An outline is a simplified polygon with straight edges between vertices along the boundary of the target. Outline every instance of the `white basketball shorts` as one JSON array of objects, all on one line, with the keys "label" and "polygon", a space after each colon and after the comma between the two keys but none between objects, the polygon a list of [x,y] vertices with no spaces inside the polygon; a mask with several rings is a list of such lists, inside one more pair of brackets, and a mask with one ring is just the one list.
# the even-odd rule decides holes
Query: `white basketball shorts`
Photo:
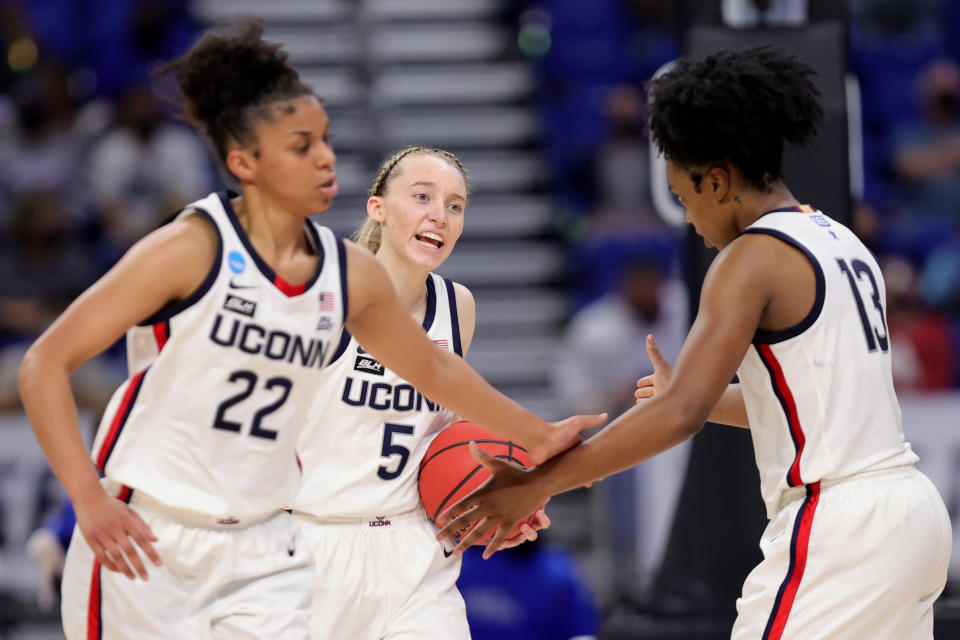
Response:
[{"label": "white basketball shorts", "polygon": [[781,500],[781,508],[770,521],[759,543],[765,559],[748,575],[737,603],[738,616],[732,631],[732,640],[808,640],[819,637],[834,640],[929,640],[933,638],[933,604],[945,586],[952,541],[950,521],[942,499],[928,478],[911,465],[859,474],[845,479],[800,487]]},{"label": "white basketball shorts", "polygon": [[135,491],[130,504],[158,538],[153,544],[164,565],[158,568],[141,553],[149,580],[129,580],[125,575],[102,568],[80,532],[76,527],[67,555],[63,577],[61,615],[67,640],[153,640],[260,639],[307,640],[309,636],[309,612],[313,570],[312,559],[292,516],[284,511],[248,525],[239,522],[218,525],[213,517],[183,518],[183,512],[171,512]]},{"label": "white basketball shorts", "polygon": [[316,566],[310,636],[315,640],[460,640],[470,638],[464,601],[456,586],[461,564],[460,556],[448,555],[435,537],[436,530],[420,508],[397,515],[348,519],[320,520],[295,511],[303,536],[314,555]]}]

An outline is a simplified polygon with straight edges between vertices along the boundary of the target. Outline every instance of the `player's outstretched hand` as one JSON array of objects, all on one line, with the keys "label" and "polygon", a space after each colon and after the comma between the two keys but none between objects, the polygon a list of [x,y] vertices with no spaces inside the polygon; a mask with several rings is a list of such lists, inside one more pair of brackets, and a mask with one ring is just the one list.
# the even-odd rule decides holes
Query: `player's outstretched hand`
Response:
[{"label": "player's outstretched hand", "polygon": [[503,546],[510,532],[517,524],[526,519],[550,497],[529,481],[533,478],[532,471],[519,468],[495,458],[481,449],[474,443],[470,443],[470,450],[475,459],[491,471],[491,476],[476,490],[441,513],[437,521],[441,528],[437,535],[438,541],[448,537],[454,544],[459,533],[473,527],[462,538],[453,551],[460,553],[485,537],[488,532],[497,529],[483,553],[484,559],[488,558]]},{"label": "player's outstretched hand", "polygon": [[137,548],[147,555],[157,567],[162,565],[161,560],[151,543],[158,540],[147,524],[129,507],[123,502],[102,491],[82,501],[78,500],[74,502],[78,526],[102,566],[112,571],[122,573],[132,580],[138,575],[144,580],[148,579],[147,573]]},{"label": "player's outstretched hand", "polygon": [[500,548],[501,550],[515,547],[526,542],[533,542],[538,538],[540,530],[546,529],[551,526],[551,521],[549,517],[546,513],[544,507],[540,507],[533,515],[532,519],[520,524],[520,533],[506,539]]},{"label": "player's outstretched hand", "polygon": [[644,400],[652,397],[664,390],[669,383],[672,373],[672,366],[661,353],[655,341],[653,334],[647,334],[645,344],[648,356],[654,368],[654,372],[638,380],[634,395],[638,404]]},{"label": "player's outstretched hand", "polygon": [[560,421],[551,423],[553,428],[548,438],[544,443],[529,450],[528,454],[535,465],[541,464],[559,453],[563,452],[581,442],[579,434],[582,430],[598,426],[607,420],[607,413],[596,415],[576,415]]}]

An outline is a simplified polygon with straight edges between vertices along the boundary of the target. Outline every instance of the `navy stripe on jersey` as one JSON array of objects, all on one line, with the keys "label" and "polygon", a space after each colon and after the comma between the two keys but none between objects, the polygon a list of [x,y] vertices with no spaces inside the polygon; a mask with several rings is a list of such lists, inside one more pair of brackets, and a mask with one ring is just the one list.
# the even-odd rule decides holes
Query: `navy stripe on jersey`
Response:
[{"label": "navy stripe on jersey", "polygon": [[783,632],[805,569],[814,514],[819,500],[820,490],[820,482],[806,486],[807,495],[797,514],[791,540],[789,565],[787,573],[780,587],[763,635],[761,640],[780,640]]},{"label": "navy stripe on jersey", "polygon": [[826,287],[824,273],[817,259],[804,245],[781,231],[762,228],[747,228],[740,234],[762,234],[774,237],[796,248],[805,254],[813,267],[815,273],[816,285],[815,300],[808,314],[797,325],[778,331],[768,331],[757,329],[754,336],[754,343],[774,344],[798,336],[811,327],[820,315],[824,303]]},{"label": "navy stripe on jersey", "polygon": [[456,295],[452,281],[448,278],[444,278],[450,310],[452,336],[453,340],[453,348],[455,353],[462,357],[463,355],[461,342],[460,329],[456,299]]},{"label": "navy stripe on jersey", "polygon": [[117,497],[120,500],[128,504],[131,501],[133,493],[133,489],[126,485],[122,485]]},{"label": "navy stripe on jersey", "polygon": [[788,485],[792,487],[803,485],[800,473],[800,462],[805,443],[805,437],[799,418],[794,397],[787,383],[781,367],[769,345],[763,344],[754,344],[759,356],[769,374],[774,392],[782,408],[795,449],[795,456],[786,478]]},{"label": "navy stripe on jersey", "polygon": [[794,205],[764,212],[756,219],[758,220],[769,214],[778,213],[788,213],[801,212],[807,213],[811,212],[806,210],[802,207],[810,205]]},{"label": "navy stripe on jersey", "polygon": [[206,211],[200,208],[196,208],[198,214],[205,216],[217,234],[217,249],[215,259],[203,282],[196,290],[184,299],[170,302],[142,322],[137,326],[147,326],[154,325],[160,322],[166,321],[180,313],[199,301],[212,287],[219,273],[223,257],[224,243],[218,226],[211,215]]},{"label": "navy stripe on jersey", "polygon": [[[252,257],[259,270],[275,287],[286,295],[291,296],[288,292],[294,289],[285,289],[277,283],[279,279],[284,282],[282,278],[265,262],[254,248],[240,222],[232,205],[231,198],[238,194],[224,191],[218,193],[227,217],[248,254]],[[289,285],[297,290],[302,286],[303,290],[292,295],[297,295],[309,289],[314,284],[321,274],[324,262],[324,249],[314,224],[308,220],[304,225],[316,250],[318,259],[316,270],[312,276],[304,283],[300,285]]]},{"label": "navy stripe on jersey", "polygon": [[111,426],[100,448],[96,462],[97,468],[103,473],[110,457],[135,403],[149,367],[147,367],[132,377],[126,390],[116,414],[111,422]]},{"label": "navy stripe on jersey", "polygon": [[349,298],[347,274],[346,246],[343,238],[338,238],[337,249],[338,247],[338,256],[343,312],[342,324],[345,324],[349,314]]},{"label": "navy stripe on jersey", "polygon": [[331,359],[327,365],[328,367],[334,364],[345,352],[351,340],[352,336],[346,328],[343,328],[342,331],[340,341]]},{"label": "navy stripe on jersey", "polygon": [[426,309],[422,325],[425,331],[429,332],[433,324],[436,313],[436,291],[433,276],[429,274],[426,281],[427,298],[426,301]]},{"label": "navy stripe on jersey", "polygon": [[[429,331],[433,323],[435,317],[436,303],[436,292],[432,277],[429,274],[426,281],[426,288],[427,292],[426,301],[426,309],[424,319],[422,325],[425,331]],[[345,327],[342,332],[340,341],[330,361],[327,366],[331,365],[339,359],[344,354],[348,347],[352,336]],[[345,268],[341,265],[341,274],[345,274]],[[346,307],[346,296],[343,303]]]}]

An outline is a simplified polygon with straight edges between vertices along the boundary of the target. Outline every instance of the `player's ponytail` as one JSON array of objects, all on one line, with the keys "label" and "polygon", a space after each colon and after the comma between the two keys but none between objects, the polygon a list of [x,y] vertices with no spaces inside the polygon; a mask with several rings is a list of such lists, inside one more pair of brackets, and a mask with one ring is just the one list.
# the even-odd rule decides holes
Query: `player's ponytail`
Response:
[{"label": "player's ponytail", "polygon": [[820,101],[821,94],[814,81],[816,71],[787,52],[770,45],[741,51],[722,51],[700,60],[683,58],[666,72],[648,83],[650,132],[653,140],[667,158],[688,169],[705,165],[730,163],[740,170],[745,180],[757,189],[767,190],[772,182],[782,177],[783,150],[785,142],[806,146],[816,138],[818,125],[824,116]]},{"label": "player's ponytail", "polygon": [[380,247],[382,236],[382,232],[380,223],[368,217],[354,233],[352,237],[354,242],[358,245],[367,249],[373,253],[376,254]]},{"label": "player's ponytail", "polygon": [[[409,156],[420,155],[432,155],[446,162],[459,171],[469,194],[470,183],[465,169],[459,158],[454,154],[444,149],[409,146],[395,153],[382,162],[377,176],[368,192],[370,197],[383,197],[387,192],[389,183],[393,177],[399,174],[398,166],[403,159]],[[354,233],[352,237],[355,243],[369,250],[375,254],[380,248],[382,233],[380,223],[368,217]]]},{"label": "player's ponytail", "polygon": [[252,18],[241,18],[208,31],[185,54],[161,67],[158,72],[162,74],[174,73],[179,87],[186,118],[200,134],[208,136],[221,160],[226,158],[231,140],[244,146],[253,143],[253,117],[269,118],[267,107],[276,102],[314,93],[301,80],[280,45],[263,41],[263,21]]}]

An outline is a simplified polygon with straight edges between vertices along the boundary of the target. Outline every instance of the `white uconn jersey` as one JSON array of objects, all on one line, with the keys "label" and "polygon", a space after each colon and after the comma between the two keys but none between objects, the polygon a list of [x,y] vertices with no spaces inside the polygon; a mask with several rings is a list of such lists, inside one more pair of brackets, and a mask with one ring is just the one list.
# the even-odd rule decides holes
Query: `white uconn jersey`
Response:
[{"label": "white uconn jersey", "polygon": [[219,255],[202,286],[187,299],[170,305],[128,333],[127,340],[131,377],[113,394],[92,447],[94,463],[108,478],[126,486],[124,498],[139,490],[168,506],[216,516],[228,523],[261,517],[289,503],[298,490],[300,475],[295,450],[297,431],[306,422],[322,372],[339,340],[347,308],[344,246],[331,231],[307,220],[306,231],[319,259],[316,273],[304,284],[291,285],[275,274],[253,249],[225,194],[213,194],[188,206],[180,216],[196,211],[211,220],[219,236]]},{"label": "white uconn jersey", "polygon": [[[317,413],[301,431],[298,449],[303,468],[301,491],[291,507],[317,517],[353,517],[394,514],[416,508],[420,502],[417,484],[418,467],[431,440],[453,418],[451,413],[422,394],[406,381],[365,353],[356,340],[344,330],[344,337],[316,393],[320,399]],[[429,338],[440,347],[462,355],[458,320],[453,284],[447,279],[431,273],[427,280],[427,306],[423,324]]]},{"label": "white uconn jersey", "polygon": [[893,388],[884,281],[875,258],[848,228],[803,204],[793,209],[766,213],[743,232],[774,235],[807,254],[816,274],[816,300],[810,313],[799,325],[780,332],[758,331],[738,371],[749,420],[764,500],[770,517],[777,509],[782,489],[850,476],[862,471],[911,464],[918,459],[904,440],[899,406]]}]

